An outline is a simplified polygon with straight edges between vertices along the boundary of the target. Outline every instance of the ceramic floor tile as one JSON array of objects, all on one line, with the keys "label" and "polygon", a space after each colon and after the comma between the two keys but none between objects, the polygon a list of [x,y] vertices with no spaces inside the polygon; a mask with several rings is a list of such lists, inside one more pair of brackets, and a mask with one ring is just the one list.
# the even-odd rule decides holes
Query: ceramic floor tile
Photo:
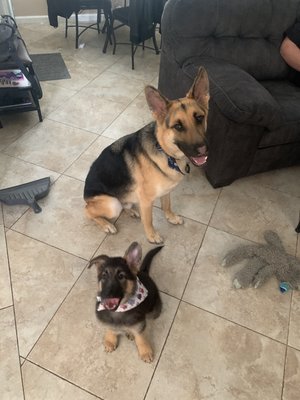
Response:
[{"label": "ceramic floor tile", "polygon": [[103,132],[124,109],[125,106],[118,103],[116,103],[103,99],[99,96],[95,95],[91,95],[88,93],[80,93],[73,97],[66,102],[64,106],[50,114],[49,118],[69,125],[87,130],[99,134]]},{"label": "ceramic floor tile", "polygon": [[20,400],[24,398],[23,395],[20,367],[18,352],[14,318],[12,307],[0,310],[0,333],[1,331],[0,340],[0,394],[1,400]]},{"label": "ceramic floor tile", "polygon": [[[70,75],[72,79],[56,80],[51,81],[51,84],[53,84],[66,88],[66,89],[79,90],[85,87],[90,81],[94,79],[110,65],[112,61],[105,58],[105,55],[101,54],[101,50],[99,48],[99,58],[94,60],[94,64],[89,61],[89,55],[87,54],[83,57],[81,59],[77,57],[77,53],[70,55],[63,54],[63,58],[68,69]],[[76,50],[79,52],[81,50]]]},{"label": "ceramic floor tile", "polygon": [[280,400],[284,362],[285,349],[283,345],[189,305],[182,303],[180,307],[170,333],[163,353],[146,397],[147,400],[183,399],[196,400],[202,399],[225,400]]},{"label": "ceramic floor tile", "polygon": [[232,278],[235,272],[240,269],[243,263],[241,263],[227,269],[221,266],[222,261],[227,252],[232,249],[241,244],[249,244],[249,242],[238,238],[229,234],[209,228],[206,234],[197,259],[184,294],[184,300],[206,310],[280,341],[286,343],[287,339],[291,296],[291,291],[283,295],[279,290],[277,281],[274,279],[270,280],[266,285],[258,289],[251,288],[238,290],[233,288],[232,283]]},{"label": "ceramic floor tile", "polygon": [[119,74],[113,73],[109,71],[106,71],[101,74],[83,89],[82,93],[88,93],[92,95],[97,95],[104,99],[125,105],[129,104],[132,100],[142,92],[144,88],[144,82],[138,79],[126,77],[124,76],[121,80]]},{"label": "ceramic floor tile", "polygon": [[300,391],[300,352],[295,350],[291,348],[287,348],[287,355],[285,371],[285,377],[283,395],[282,400],[298,400]]},{"label": "ceramic floor tile", "polygon": [[42,336],[29,357],[33,362],[55,373],[82,388],[106,400],[129,399],[142,400],[152,375],[177,307],[178,301],[166,295],[162,295],[163,311],[159,318],[155,320],[149,320],[146,331],[155,353],[155,361],[151,364],[146,364],[139,359],[134,343],[123,336],[119,339],[119,345],[114,353],[104,353],[102,342],[105,327],[96,321],[94,313],[96,290],[96,271],[92,269],[84,272],[82,276]]},{"label": "ceramic floor tile", "polygon": [[182,182],[171,192],[172,208],[179,214],[203,223],[208,224],[211,217],[221,189],[213,189],[207,180],[203,169],[191,166],[191,170],[190,174],[185,176]]},{"label": "ceramic floor tile", "polygon": [[8,263],[6,246],[5,229],[2,220],[2,212],[0,206],[0,280],[1,284],[0,297],[0,309],[8,306],[12,305],[12,301],[11,288],[9,270]]},{"label": "ceramic floor tile", "polygon": [[117,139],[123,136],[134,132],[140,129],[153,120],[152,116],[147,104],[144,94],[142,93],[132,102],[112,124],[105,130],[103,134],[108,137],[115,139]]},{"label": "ceramic floor tile", "polygon": [[233,183],[231,186],[223,188],[211,221],[210,225],[217,228],[253,241],[263,241],[263,233],[267,228],[278,232],[287,250],[295,255],[296,237],[294,224],[298,217],[299,213],[299,199],[274,190],[273,190],[241,180]]},{"label": "ceramic floor tile", "polygon": [[19,138],[27,131],[35,125],[39,124],[38,116],[37,112],[26,112],[17,114],[15,113],[11,114],[1,115],[1,122],[4,128],[1,128],[0,143],[0,151],[6,148],[12,143]]},{"label": "ceramic floor tile", "polygon": [[300,189],[299,185],[300,177],[300,166],[295,166],[293,167],[270,171],[263,173],[257,174],[243,179],[248,182],[255,186],[260,185],[283,192],[283,193],[290,194],[297,197],[300,197]]},{"label": "ceramic floor tile", "polygon": [[[139,48],[135,55],[135,68],[136,69],[132,70],[131,65],[131,59],[130,46],[128,46],[128,54],[120,58],[110,69],[110,71],[118,74],[121,76],[123,76],[141,79],[143,80],[145,84],[148,84],[157,76],[159,69],[158,65],[159,61],[159,57],[154,51],[147,49],[143,52],[141,48]],[[118,55],[119,49],[122,46],[117,46],[116,55]]]},{"label": "ceramic floor tile", "polygon": [[37,39],[41,40],[50,35],[48,34],[54,33],[54,29],[50,26],[48,21],[41,21],[34,23],[30,23],[22,22],[18,23],[18,28],[27,46],[30,46],[30,43],[36,41]]},{"label": "ceramic floor tile", "polygon": [[39,214],[35,214],[29,210],[14,226],[14,230],[51,245],[83,258],[89,259],[93,254],[102,241],[105,235],[97,226],[85,217],[84,213],[83,186],[83,182],[67,177],[61,176],[52,187],[49,194],[43,201],[43,212]]},{"label": "ceramic floor tile", "polygon": [[26,362],[22,369],[24,385],[24,391],[26,396],[26,400],[56,400],[61,399],[92,400],[96,400],[95,396],[91,395],[77,387],[39,367],[29,362]]},{"label": "ceramic floor tile", "polygon": [[36,126],[29,131],[5,150],[7,154],[23,160],[57,172],[62,173],[73,161],[77,159],[80,155],[98,136],[95,134],[52,121],[46,119],[43,123]]},{"label": "ceramic floor tile", "polygon": [[113,141],[112,139],[104,137],[105,136],[101,136],[72,164],[65,172],[66,175],[85,181],[87,175],[93,161],[97,158],[104,148],[110,145]]},{"label": "ceramic floor tile", "polygon": [[292,301],[291,312],[290,320],[289,335],[289,345],[294,347],[300,350],[300,321],[299,317],[300,313],[300,292],[298,291],[293,291]]},{"label": "ceramic floor tile", "polygon": [[18,330],[19,346],[21,355],[26,357],[28,353],[50,320],[86,265],[86,261],[83,260],[13,231],[9,231],[7,234],[8,251],[10,263],[16,319]]},{"label": "ceramic floor tile", "polygon": [[[165,239],[164,247],[160,253],[154,260],[151,269],[151,275],[161,290],[179,298],[182,296],[183,291],[203,238],[206,227],[196,222],[186,219],[183,225],[173,225],[167,222],[161,210],[154,208],[153,218],[155,227]],[[146,239],[141,221],[130,217],[123,213],[116,223],[116,226],[119,232],[116,235],[108,236],[98,250],[96,254],[114,254],[122,255],[125,251],[131,242],[136,241],[140,242],[142,246],[144,255],[153,246]]]},{"label": "ceramic floor tile", "polygon": [[[0,188],[2,189],[7,188],[46,177],[49,176],[52,183],[60,176],[56,173],[47,169],[34,165],[31,163],[16,159],[7,155],[1,154],[0,157],[0,169],[1,173],[0,178]],[[3,205],[4,223],[6,227],[10,227],[29,207],[22,205],[17,205],[11,206]],[[40,199],[38,203],[42,206],[44,199]]]},{"label": "ceramic floor tile", "polygon": [[77,94],[77,91],[69,89],[66,89],[57,85],[53,85],[50,80],[49,82],[41,82],[43,92],[43,96],[40,102],[41,111],[44,118],[50,113],[56,109],[61,107],[69,98]]}]

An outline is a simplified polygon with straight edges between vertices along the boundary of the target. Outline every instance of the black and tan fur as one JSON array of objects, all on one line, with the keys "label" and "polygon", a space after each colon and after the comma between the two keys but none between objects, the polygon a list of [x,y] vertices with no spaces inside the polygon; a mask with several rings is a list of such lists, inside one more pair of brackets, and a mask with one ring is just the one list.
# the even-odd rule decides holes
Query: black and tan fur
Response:
[{"label": "black and tan fur", "polygon": [[[160,197],[162,208],[168,221],[173,224],[183,224],[183,219],[171,210],[170,201],[170,191],[183,179],[188,157],[193,163],[193,158],[206,153],[205,138],[208,112],[209,92],[209,84],[207,74],[204,68],[200,68],[197,76],[186,97],[171,101],[165,98],[158,90],[151,86],[145,88],[146,99],[151,110],[155,121],[136,132],[121,138],[105,149],[94,162],[91,167],[86,179],[84,193],[84,198],[86,202],[86,216],[100,225],[105,232],[115,233],[117,228],[107,220],[118,217],[123,208],[132,216],[141,216],[147,238],[150,242],[159,243],[163,241],[160,235],[154,228],[152,222],[152,208],[155,200]],[[169,167],[168,162],[168,156],[174,158],[181,172]],[[133,207],[137,204],[139,205],[139,211]],[[158,143],[163,152],[158,148]]]},{"label": "black and tan fur", "polygon": [[[118,299],[118,304],[114,305],[114,309],[105,309],[98,312],[98,301],[96,304],[96,314],[100,321],[109,326],[104,338],[104,345],[105,351],[110,352],[114,351],[118,345],[118,333],[126,333],[127,336],[134,339],[141,359],[146,362],[151,362],[153,359],[153,351],[149,343],[144,334],[146,326],[146,316],[149,315],[156,319],[160,314],[162,305],[159,292],[154,282],[149,275],[150,264],[154,255],[160,251],[162,246],[156,247],[148,252],[139,268],[142,255],[141,247],[138,243],[134,242],[129,247],[123,257],[109,257],[106,255],[101,255],[91,260],[89,266],[90,268],[94,263],[97,267],[98,283],[99,295],[104,303],[113,298],[114,300]],[[136,308],[122,312],[115,312],[115,310],[120,304],[125,303],[135,292],[137,276],[148,291],[148,295],[143,302],[139,304]]]}]

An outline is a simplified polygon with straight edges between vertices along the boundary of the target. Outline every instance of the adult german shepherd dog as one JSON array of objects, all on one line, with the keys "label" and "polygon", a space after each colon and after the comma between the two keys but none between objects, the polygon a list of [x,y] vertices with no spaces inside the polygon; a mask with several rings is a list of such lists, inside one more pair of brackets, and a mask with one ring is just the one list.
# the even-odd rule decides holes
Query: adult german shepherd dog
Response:
[{"label": "adult german shepherd dog", "polygon": [[[209,83],[207,74],[204,68],[200,67],[196,78],[186,97],[174,100],[169,100],[161,94],[158,90],[151,86],[145,87],[145,95],[155,121],[136,132],[123,137],[116,141],[102,152],[92,165],[86,179],[84,191],[84,198],[86,202],[86,216],[100,225],[103,230],[108,233],[116,233],[116,227],[107,220],[118,217],[122,210],[126,210],[132,216],[139,217],[139,212],[142,220],[147,238],[151,243],[162,243],[163,239],[153,226],[152,219],[153,202],[160,197],[162,208],[168,221],[173,224],[183,224],[183,219],[171,210],[170,201],[170,192],[183,178],[185,174],[189,172],[187,158],[196,166],[204,164],[206,160],[206,151],[205,138],[208,112],[209,92]],[[134,207],[139,204],[139,211]]]}]

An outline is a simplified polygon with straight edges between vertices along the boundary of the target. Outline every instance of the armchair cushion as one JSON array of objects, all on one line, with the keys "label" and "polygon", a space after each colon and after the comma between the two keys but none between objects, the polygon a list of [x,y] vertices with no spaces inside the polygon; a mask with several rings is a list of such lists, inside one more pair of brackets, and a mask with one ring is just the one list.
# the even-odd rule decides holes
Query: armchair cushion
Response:
[{"label": "armchair cushion", "polygon": [[204,66],[208,72],[210,84],[210,95],[213,100],[225,117],[237,123],[244,123],[264,127],[270,129],[278,128],[283,122],[281,108],[277,101],[273,98],[269,91],[250,75],[239,67],[221,60],[203,57],[194,57],[187,60],[183,66],[183,70],[192,80],[195,75],[197,70],[200,65]]}]

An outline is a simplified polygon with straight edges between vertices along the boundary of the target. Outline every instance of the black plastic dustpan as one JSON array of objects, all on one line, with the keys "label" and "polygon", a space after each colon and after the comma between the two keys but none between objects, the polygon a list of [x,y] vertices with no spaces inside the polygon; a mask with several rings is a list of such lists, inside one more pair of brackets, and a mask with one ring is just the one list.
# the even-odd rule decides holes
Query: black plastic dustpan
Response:
[{"label": "black plastic dustpan", "polygon": [[43,211],[36,201],[44,197],[49,193],[50,185],[50,177],[46,177],[38,180],[12,187],[0,190],[0,201],[8,205],[13,205],[22,204],[29,205],[33,209],[36,214]]}]

